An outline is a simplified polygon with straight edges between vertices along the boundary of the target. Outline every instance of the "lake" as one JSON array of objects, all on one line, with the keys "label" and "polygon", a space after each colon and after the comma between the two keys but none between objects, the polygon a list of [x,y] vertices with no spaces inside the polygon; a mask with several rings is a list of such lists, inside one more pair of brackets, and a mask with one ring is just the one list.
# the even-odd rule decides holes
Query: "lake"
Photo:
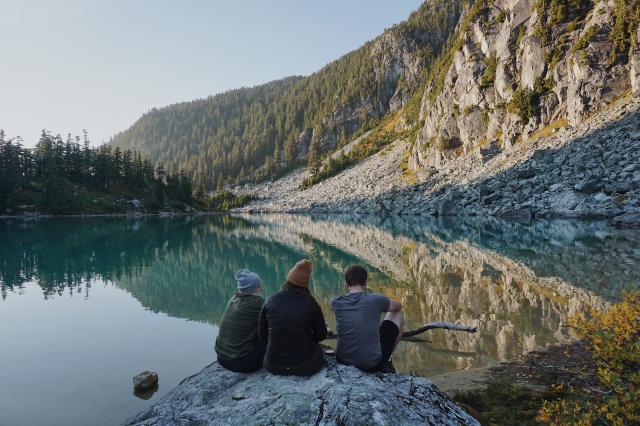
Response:
[{"label": "lake", "polygon": [[[476,334],[437,330],[422,334],[423,342],[402,342],[393,358],[397,370],[429,377],[456,370],[483,367],[517,358],[528,351],[570,340],[566,320],[576,312],[609,304],[626,288],[638,288],[640,281],[640,230],[616,230],[601,222],[555,221],[511,222],[490,218],[419,218],[265,215],[122,218],[64,218],[35,221],[7,220],[0,222],[0,425],[116,425],[156,401],[183,379],[215,360],[213,346],[222,313],[235,288],[233,276],[237,268],[248,267],[262,276],[266,296],[277,291],[293,263],[305,256],[315,262],[311,288],[332,328],[336,325],[328,304],[331,297],[344,291],[342,272],[353,263],[365,265],[370,271],[370,288],[403,302],[409,329],[431,321],[455,321],[479,327]],[[159,372],[159,390],[147,401],[132,395],[132,376],[146,369]]]}]

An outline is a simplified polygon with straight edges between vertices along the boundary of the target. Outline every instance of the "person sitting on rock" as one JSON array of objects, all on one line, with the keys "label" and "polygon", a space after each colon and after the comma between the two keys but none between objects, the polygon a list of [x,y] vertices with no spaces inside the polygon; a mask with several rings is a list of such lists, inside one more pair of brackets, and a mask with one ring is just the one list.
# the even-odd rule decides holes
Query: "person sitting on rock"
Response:
[{"label": "person sitting on rock", "polygon": [[[337,343],[336,358],[338,362],[355,366],[367,372],[381,371],[386,372],[395,372],[391,359],[391,355],[402,337],[404,322],[401,303],[390,299],[381,294],[366,292],[368,273],[362,266],[354,265],[347,269],[345,276],[345,282],[349,293],[332,298],[331,307],[335,314],[336,320]],[[384,319],[379,326],[381,313],[386,313]]]},{"label": "person sitting on rock", "polygon": [[261,288],[261,280],[259,276],[247,269],[240,269],[235,275],[237,290],[236,294],[230,299],[222,317],[215,346],[219,364],[231,371],[245,373],[257,371],[262,367],[263,358],[266,350],[266,343],[258,338],[258,324],[260,312],[264,302],[264,297],[260,296]]},{"label": "person sitting on rock", "polygon": [[262,309],[259,322],[259,336],[264,341],[268,341],[267,350],[264,360],[264,366],[271,374],[306,376],[312,375],[319,371],[325,363],[323,352],[318,343],[326,338],[327,331],[323,314],[320,307],[309,291],[309,285],[312,267],[311,260],[301,260],[290,270],[281,291],[268,298]]}]

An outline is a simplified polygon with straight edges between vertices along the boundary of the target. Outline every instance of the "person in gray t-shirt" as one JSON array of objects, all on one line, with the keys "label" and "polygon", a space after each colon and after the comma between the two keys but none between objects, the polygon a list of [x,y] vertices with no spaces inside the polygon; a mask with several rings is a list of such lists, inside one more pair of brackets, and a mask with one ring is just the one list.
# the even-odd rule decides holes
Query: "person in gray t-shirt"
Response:
[{"label": "person in gray t-shirt", "polygon": [[[336,317],[337,347],[336,355],[339,362],[355,366],[366,371],[392,370],[390,359],[392,353],[402,336],[404,325],[402,306],[399,302],[391,300],[382,294],[365,292],[367,283],[367,271],[359,265],[349,267],[345,274],[345,282],[350,292],[343,295],[335,297],[331,300],[331,305]],[[386,314],[381,325],[380,320],[382,312]]]}]

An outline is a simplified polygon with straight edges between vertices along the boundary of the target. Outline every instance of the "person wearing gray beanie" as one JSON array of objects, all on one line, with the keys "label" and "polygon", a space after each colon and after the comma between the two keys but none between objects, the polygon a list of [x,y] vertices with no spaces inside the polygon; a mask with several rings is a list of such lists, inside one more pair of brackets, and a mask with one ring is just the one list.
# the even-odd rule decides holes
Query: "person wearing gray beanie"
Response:
[{"label": "person wearing gray beanie", "polygon": [[262,342],[258,337],[258,324],[260,312],[265,300],[259,295],[262,283],[260,277],[255,273],[247,269],[240,269],[235,273],[236,291],[228,303],[219,325],[219,330],[215,345],[215,349],[219,364],[229,370],[237,372],[247,373],[259,370],[262,366],[263,359],[266,349],[266,342]]},{"label": "person wearing gray beanie", "polygon": [[261,288],[261,280],[259,276],[255,273],[247,269],[241,269],[236,272],[235,277],[237,288],[238,293],[245,294],[252,294],[256,293],[259,288]]}]

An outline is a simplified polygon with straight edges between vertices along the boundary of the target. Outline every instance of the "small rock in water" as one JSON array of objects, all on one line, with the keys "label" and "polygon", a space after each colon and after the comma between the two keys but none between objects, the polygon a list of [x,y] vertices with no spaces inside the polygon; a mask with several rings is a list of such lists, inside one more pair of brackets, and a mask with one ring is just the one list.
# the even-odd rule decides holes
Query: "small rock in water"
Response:
[{"label": "small rock in water", "polygon": [[158,382],[158,374],[154,372],[149,371],[145,371],[133,377],[133,386],[135,391],[140,392],[146,391],[154,387]]},{"label": "small rock in water", "polygon": [[153,386],[153,387],[147,390],[143,391],[134,391],[133,394],[138,398],[144,400],[148,400],[152,398],[155,393],[159,390],[159,387],[157,383]]}]

